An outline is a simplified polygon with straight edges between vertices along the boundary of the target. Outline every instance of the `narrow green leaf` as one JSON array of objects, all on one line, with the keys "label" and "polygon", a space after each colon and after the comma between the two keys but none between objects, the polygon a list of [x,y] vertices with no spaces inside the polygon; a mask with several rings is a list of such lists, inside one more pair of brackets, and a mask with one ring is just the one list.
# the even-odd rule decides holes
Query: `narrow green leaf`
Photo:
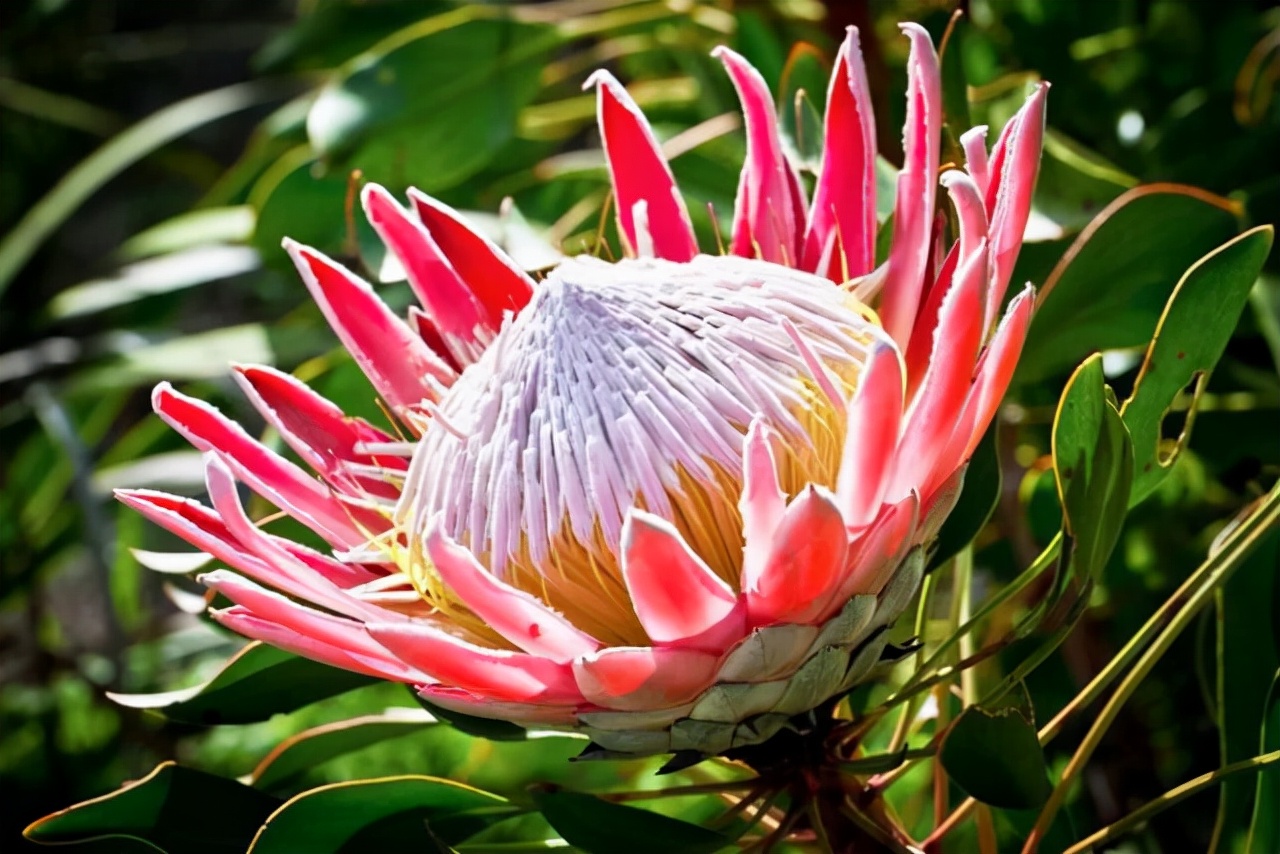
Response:
[{"label": "narrow green leaf", "polygon": [[271,790],[328,760],[386,740],[421,731],[424,727],[436,724],[436,719],[424,710],[395,706],[378,715],[363,716],[322,725],[297,734],[278,744],[258,765],[250,775],[249,782],[257,788]]},{"label": "narrow green leaf", "polygon": [[545,818],[569,844],[589,854],[648,854],[659,851],[669,854],[699,854],[719,851],[732,843],[733,839],[709,829],[645,810],[608,802],[587,794],[558,790],[544,790],[533,793],[535,802]]},{"label": "narrow green leaf", "polygon": [[[1267,534],[1252,555],[1242,562],[1233,577],[1217,591],[1216,716],[1219,730],[1220,764],[1224,766],[1279,748],[1266,745],[1266,725],[1274,679],[1280,664],[1280,654],[1268,628],[1273,624],[1276,603],[1280,593],[1280,529]],[[1240,851],[1251,811],[1255,814],[1259,805],[1253,802],[1259,782],[1240,776],[1222,780],[1215,832],[1217,851]],[[1269,802],[1280,808],[1280,799]],[[1276,845],[1262,850],[1280,850]],[[1259,751],[1260,732],[1263,746]]]},{"label": "narrow green leaf", "polygon": [[960,498],[955,508],[944,522],[936,540],[934,552],[929,565],[930,570],[940,566],[972,542],[993,514],[999,499],[1002,479],[995,441],[995,425],[986,433],[969,461]]},{"label": "narrow green leaf", "polygon": [[171,854],[243,854],[262,821],[282,803],[279,799],[225,778],[166,762],[161,764],[146,777],[105,796],[78,804],[34,822],[24,833],[29,840],[49,845],[77,843],[108,838],[140,840]]},{"label": "narrow green leaf", "polygon": [[1274,228],[1261,225],[1215,249],[1188,269],[1168,300],[1146,355],[1132,394],[1120,410],[1134,442],[1135,477],[1130,503],[1135,504],[1151,493],[1167,476],[1169,468],[1189,437],[1195,409],[1188,411],[1182,435],[1173,441],[1161,438],[1162,422],[1178,395],[1194,383],[1197,396],[1225,349],[1272,243]]},{"label": "narrow green leaf", "polygon": [[189,688],[155,694],[108,694],[114,701],[128,707],[155,710],[171,720],[200,724],[238,724],[265,720],[278,713],[292,711],[312,703],[378,681],[372,677],[342,670],[312,661],[258,642],[253,642],[243,648],[208,682]]},{"label": "narrow green leaf", "polygon": [[167,143],[203,125],[265,101],[280,97],[287,92],[279,82],[238,84],[187,98],[160,110],[115,136],[65,175],[46,196],[30,208],[14,228],[0,240],[0,294],[4,293],[13,278],[42,243],[87,199],[108,181],[126,168]]},{"label": "narrow green leaf", "polygon": [[938,758],[952,780],[969,795],[984,803],[1004,809],[1032,809],[1044,804],[1051,791],[1044,755],[1033,723],[1016,707],[1006,707],[993,712],[978,706],[970,706],[961,713],[944,736]]},{"label": "narrow green leaf", "polygon": [[1059,497],[1063,510],[1066,533],[1071,539],[1072,572],[1083,582],[1098,576],[1116,544],[1128,506],[1133,475],[1134,453],[1127,429],[1114,404],[1114,397],[1105,384],[1101,356],[1095,355],[1085,361],[1072,376],[1063,392],[1055,418],[1052,437],[1053,461]]},{"label": "narrow green leaf", "polygon": [[1043,285],[1038,306],[1018,368],[1019,380],[1028,381],[1054,376],[1099,350],[1141,346],[1150,340],[1173,285],[1190,265],[1236,233],[1236,217],[1229,203],[1200,191],[1173,185],[1150,185],[1131,190],[1099,214],[1072,244]]},{"label": "narrow green leaf", "polygon": [[[1252,819],[1249,826],[1245,849],[1246,854],[1264,854],[1280,850],[1280,809],[1275,808],[1280,802],[1280,766],[1272,766],[1260,771],[1256,784]],[[1264,709],[1260,755],[1280,751],[1280,669],[1273,678]]]},{"label": "narrow green leaf", "polygon": [[452,844],[473,835],[494,820],[516,812],[502,797],[451,781],[433,777],[408,775],[326,785],[303,793],[285,803],[267,818],[249,850],[249,854],[357,854],[369,851],[439,851],[439,843]]}]

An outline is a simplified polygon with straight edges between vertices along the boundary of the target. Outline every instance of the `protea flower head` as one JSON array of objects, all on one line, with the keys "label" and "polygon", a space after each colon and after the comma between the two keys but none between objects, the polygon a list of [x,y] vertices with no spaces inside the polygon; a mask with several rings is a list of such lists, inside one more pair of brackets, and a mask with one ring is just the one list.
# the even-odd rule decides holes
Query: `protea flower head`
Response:
[{"label": "protea flower head", "polygon": [[[285,245],[328,320],[399,423],[389,432],[343,412],[292,377],[268,367],[237,366],[234,374],[253,404],[318,478],[266,447],[215,409],[161,384],[153,398],[159,414],[206,454],[210,506],[151,491],[122,491],[121,500],[229,566],[200,578],[236,604],[213,615],[234,631],[340,667],[412,684],[437,707],[534,726],[577,729],[608,751],[643,755],[684,750],[713,753],[755,743],[867,677],[886,647],[885,629],[916,593],[927,547],[957,498],[965,466],[1010,380],[1033,309],[1029,286],[1000,309],[1028,215],[1042,136],[1045,86],[1035,92],[988,152],[981,127],[961,137],[967,166],[938,174],[942,114],[937,57],[923,28],[904,25],[911,44],[904,166],[898,178],[890,258],[876,269],[875,136],[866,78],[855,29],[840,49],[827,99],[824,155],[811,200],[781,145],[772,98],[760,74],[732,50],[717,50],[744,105],[747,145],[727,256],[703,256],[662,151],[636,105],[606,71],[593,76],[625,260],[569,259],[536,282],[446,205],[410,190],[408,211],[377,185],[363,191],[364,212],[404,268],[421,306],[401,320],[359,278],[312,248]],[[332,545],[327,554],[265,532],[246,513],[236,490],[238,479]],[[959,237],[949,246],[935,197],[939,183],[949,192]]]}]

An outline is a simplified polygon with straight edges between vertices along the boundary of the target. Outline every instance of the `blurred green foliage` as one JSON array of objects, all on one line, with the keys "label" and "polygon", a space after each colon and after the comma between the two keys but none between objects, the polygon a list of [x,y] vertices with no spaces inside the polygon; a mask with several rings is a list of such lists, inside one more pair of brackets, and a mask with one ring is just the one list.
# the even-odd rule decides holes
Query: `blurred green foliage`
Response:
[{"label": "blurred green foliage", "polygon": [[[39,0],[0,9],[0,650],[0,839],[11,840],[36,817],[115,788],[171,758],[194,770],[156,775],[198,799],[222,790],[207,775],[246,779],[245,801],[266,810],[315,785],[379,776],[438,775],[525,803],[527,784],[549,781],[582,791],[658,787],[654,763],[567,763],[582,745],[564,736],[502,743],[419,722],[422,711],[401,687],[320,684],[328,677],[297,671],[278,685],[309,685],[305,693],[266,692],[239,670],[217,678],[259,702],[245,722],[210,727],[159,697],[113,704],[106,693],[146,694],[205,683],[241,644],[203,620],[204,593],[164,556],[178,544],[109,500],[111,488],[128,485],[199,494],[200,458],[147,412],[148,387],[162,377],[188,386],[254,425],[225,370],[227,361],[264,362],[291,369],[350,412],[380,418],[368,386],[325,329],[278,247],[285,234],[320,247],[379,282],[392,304],[406,304],[407,290],[352,204],[360,180],[419,187],[468,212],[530,270],[616,237],[601,221],[607,183],[584,77],[604,65],[625,81],[667,144],[704,248],[727,220],[743,152],[733,92],[708,50],[727,42],[746,55],[800,112],[783,113],[797,158],[807,158],[827,64],[846,23],[862,28],[884,157],[899,161],[906,46],[894,24],[918,19],[940,40],[955,4],[946,0],[637,2],[565,0],[534,4],[334,0],[158,4]],[[988,631],[1028,627],[973,673],[964,693],[1026,696],[1025,720],[1043,725],[1101,670],[1203,560],[1225,524],[1280,477],[1280,259],[1273,248],[1242,317],[1205,299],[1172,335],[1229,342],[1204,386],[1170,378],[1142,428],[1170,454],[1197,407],[1189,445],[1162,480],[1141,468],[1158,453],[1127,410],[1146,346],[1183,271],[1246,227],[1280,221],[1280,14],[1268,2],[1179,0],[971,0],[943,55],[950,119],[1001,127],[1037,78],[1052,80],[1048,136],[1033,228],[1016,276],[1052,288],[1037,318],[1016,388],[992,441],[990,476],[971,478],[976,534],[975,548],[934,575],[938,604],[898,631],[935,644],[956,626],[947,601],[966,560],[978,603],[1006,591]],[[1280,627],[1277,537],[1272,534],[1144,680],[1102,741],[1045,846],[1057,850],[1194,776],[1274,748]],[[1050,456],[1057,400],[1077,364],[1099,349],[1086,409],[1114,431],[1118,414],[1134,437],[1133,510],[1078,577],[1049,572],[1009,584],[1051,544],[1064,521]],[[1246,850],[1249,824],[1278,789],[1273,775],[1239,775],[1154,818],[1143,831],[1142,851]],[[494,819],[486,841],[574,838],[577,802],[563,799],[544,813]],[[934,820],[928,761],[908,767],[889,799],[908,829],[926,836]],[[1001,850],[1017,850],[1035,814],[997,809],[985,814]],[[1075,715],[1044,755],[1054,781],[1090,723],[1090,713]],[[660,812],[692,822],[716,815],[716,800],[654,801]],[[913,746],[962,713],[955,696],[932,694],[940,715],[911,736]],[[440,787],[406,782],[393,795],[427,811]],[[1065,497],[1068,522],[1096,506],[1084,481]],[[949,835],[945,851],[977,851],[979,822]],[[730,772],[698,766],[682,782],[709,782]],[[698,835],[624,814],[655,834]],[[200,693],[182,709],[218,707]]]}]

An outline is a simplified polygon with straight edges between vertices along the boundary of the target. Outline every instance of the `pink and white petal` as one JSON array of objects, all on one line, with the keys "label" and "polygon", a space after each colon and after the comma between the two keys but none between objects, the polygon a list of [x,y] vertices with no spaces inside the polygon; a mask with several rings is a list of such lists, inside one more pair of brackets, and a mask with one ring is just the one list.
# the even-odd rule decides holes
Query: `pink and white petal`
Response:
[{"label": "pink and white petal", "polygon": [[714,682],[721,656],[710,653],[686,648],[609,647],[574,662],[573,669],[581,694],[590,702],[607,709],[626,711],[639,711],[674,707],[690,702]]},{"label": "pink and white petal", "polygon": [[867,77],[857,28],[848,26],[846,38],[839,51],[828,90],[824,129],[823,158],[810,211],[804,250],[804,267],[837,282],[865,276],[875,266],[874,247],[877,228],[875,167],[876,149],[874,118]]},{"label": "pink and white petal", "polygon": [[401,660],[447,685],[455,686],[493,700],[524,702],[532,701],[565,704],[580,702],[582,697],[576,685],[571,667],[526,653],[488,648],[467,642],[432,625],[417,621],[401,621],[393,623],[368,623],[366,628],[371,637]]},{"label": "pink and white petal", "polygon": [[939,464],[939,473],[926,484],[926,488],[936,488],[938,479],[949,469],[968,461],[989,426],[1014,375],[1019,357],[1028,332],[1034,307],[1034,289],[1028,284],[1010,303],[1002,320],[976,367],[975,378],[955,428]]},{"label": "pink and white petal", "polygon": [[484,344],[500,326],[501,316],[496,320],[488,316],[470,289],[425,227],[407,211],[382,187],[371,183],[363,188],[361,196],[367,219],[401,263],[413,290],[439,329],[446,348],[455,360],[465,365],[475,360],[483,350]]},{"label": "pink and white petal", "polygon": [[965,172],[950,168],[940,176],[940,183],[947,190],[957,214],[959,225],[959,252],[961,264],[976,251],[988,232],[988,222],[983,199],[977,183]]},{"label": "pink and white petal", "polygon": [[933,353],[935,332],[937,328],[944,298],[951,289],[960,257],[959,244],[955,243],[947,254],[935,280],[927,293],[916,318],[910,342],[905,355],[905,372],[907,380],[907,402],[913,400],[927,372]]},{"label": "pink and white petal", "polygon": [[698,252],[691,221],[673,175],[648,122],[629,94],[608,71],[600,70],[588,77],[583,89],[595,86],[597,94],[597,115],[615,198],[619,230],[631,255],[639,254],[642,244],[635,216],[637,204],[643,204],[646,214],[648,239],[656,257],[679,262],[690,261]]},{"label": "pink and white petal", "polygon": [[986,201],[990,216],[991,291],[987,298],[986,330],[992,326],[1008,285],[1025,232],[1041,158],[1049,84],[1041,83],[1005,128],[998,141],[993,157],[991,182],[987,188]]},{"label": "pink and white petal", "polygon": [[786,496],[778,480],[777,465],[771,445],[773,435],[761,415],[753,418],[744,441],[743,486],[738,506],[743,522],[744,551],[740,585],[742,589],[754,589],[769,560],[774,534],[786,511]]},{"label": "pink and white petal", "polygon": [[152,407],[160,417],[201,452],[218,451],[249,486],[291,516],[309,526],[335,547],[348,547],[367,540],[351,510],[338,501],[330,489],[299,467],[252,438],[245,429],[206,402],[178,393],[168,382],[161,382],[152,392]]},{"label": "pink and white petal", "polygon": [[442,335],[427,313],[417,305],[409,305],[407,316],[409,325],[436,355],[453,370],[460,373],[464,366],[456,360],[446,344]]},{"label": "pink and white petal", "polygon": [[986,139],[989,128],[985,125],[980,125],[972,128],[962,134],[958,139],[965,154],[965,169],[978,187],[984,198],[989,185],[990,177]]},{"label": "pink and white petal", "polygon": [[845,578],[848,538],[844,516],[830,494],[820,488],[811,485],[792,501],[774,535],[770,557],[754,588],[744,589],[751,627],[779,624],[808,624],[818,619],[834,591]]},{"label": "pink and white petal", "polygon": [[[381,609],[353,597],[296,557],[275,538],[262,531],[247,515],[240,501],[232,472],[224,460],[215,453],[205,455],[206,469],[206,486],[215,511],[228,533],[270,568],[270,574],[257,580],[343,615],[361,619],[400,619],[401,615]],[[246,569],[246,574],[254,575]]]},{"label": "pink and white petal", "polygon": [[389,657],[373,659],[327,643],[260,616],[247,609],[238,607],[211,611],[210,616],[221,625],[236,633],[318,662],[387,680],[414,683],[418,681],[415,673]]},{"label": "pink and white petal", "polygon": [[600,643],[574,626],[565,618],[528,593],[510,586],[486,570],[471,551],[441,533],[438,527],[426,536],[425,547],[433,566],[444,582],[458,597],[464,605],[510,642],[526,652],[562,664],[599,649]]},{"label": "pink and white petal", "polygon": [[238,366],[234,367],[234,377],[254,406],[280,433],[282,438],[315,470],[336,488],[356,494],[370,493],[378,497],[395,499],[400,491],[387,481],[352,475],[348,465],[352,463],[398,471],[408,468],[404,457],[385,455],[373,456],[357,450],[358,446],[393,442],[393,437],[363,420],[345,415],[341,409],[292,376],[267,366]]},{"label": "pink and white petal", "polygon": [[887,497],[888,501],[897,501],[913,490],[920,490],[931,478],[944,453],[970,390],[981,341],[983,320],[981,302],[987,280],[987,258],[984,246],[960,266],[940,310],[929,366],[918,391],[908,409]]},{"label": "pink and white petal", "polygon": [[865,526],[879,509],[896,454],[904,406],[904,383],[903,368],[896,346],[887,338],[873,348],[859,378],[855,392],[848,406],[847,425],[836,489],[837,501],[849,526],[855,528]]},{"label": "pink and white petal", "polygon": [[414,682],[430,681],[426,675],[407,666],[370,638],[361,622],[334,616],[308,607],[267,589],[235,573],[225,570],[216,570],[197,577],[199,582],[221,594],[259,619],[276,624],[303,637],[344,651],[362,661],[375,663],[382,673],[395,673],[397,681]]},{"label": "pink and white petal", "polygon": [[798,176],[784,155],[772,96],[762,76],[747,60],[729,48],[721,46],[712,51],[712,55],[723,62],[738,93],[744,113],[747,133],[747,159],[740,178],[730,252],[745,257],[757,257],[787,266],[799,265],[806,215],[806,206]]},{"label": "pink and white petal", "polygon": [[318,251],[286,239],[284,245],[330,325],[379,393],[396,409],[416,408],[425,400],[436,400],[440,390],[453,382],[457,374],[442,360],[402,321],[398,319],[365,282]]},{"label": "pink and white petal", "polygon": [[879,312],[885,328],[901,348],[907,347],[921,299],[928,260],[939,163],[942,114],[940,74],[937,56],[927,31],[916,23],[899,25],[912,41],[908,65],[908,103],[904,139],[905,162],[898,178],[888,275]]},{"label": "pink and white petal", "polygon": [[622,528],[622,572],[636,615],[654,644],[722,650],[745,635],[745,613],[732,589],[694,553],[672,524],[652,514],[633,508],[628,512]]},{"label": "pink and white petal", "polygon": [[518,314],[529,301],[533,293],[534,281],[503,251],[490,240],[478,232],[455,209],[411,187],[407,193],[417,215],[443,253],[479,302],[496,328],[501,327],[505,313]]},{"label": "pink and white petal", "polygon": [[849,570],[842,585],[827,605],[831,609],[841,606],[856,594],[878,594],[890,580],[906,552],[919,541],[916,535],[920,519],[920,498],[913,492],[900,501],[883,507],[872,525],[854,536],[850,547]]},{"label": "pink and white petal", "polygon": [[426,701],[447,710],[470,716],[507,721],[522,726],[550,726],[565,727],[574,725],[577,720],[577,706],[499,701],[453,686],[430,684],[420,688],[418,693]]}]

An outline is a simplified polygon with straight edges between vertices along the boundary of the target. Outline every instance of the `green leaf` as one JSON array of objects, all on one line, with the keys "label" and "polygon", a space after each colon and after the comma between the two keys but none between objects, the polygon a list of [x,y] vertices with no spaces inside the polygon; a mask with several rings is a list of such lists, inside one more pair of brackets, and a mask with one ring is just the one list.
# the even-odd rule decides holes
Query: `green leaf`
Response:
[{"label": "green leaf", "polygon": [[[1280,802],[1280,766],[1271,766],[1259,772],[1255,793],[1253,811],[1246,840],[1245,854],[1266,854],[1280,849],[1280,813],[1273,806]],[[1261,744],[1260,755],[1280,750],[1280,669],[1273,678],[1264,709],[1264,716],[1260,740]]]},{"label": "green leaf", "polygon": [[8,285],[42,243],[86,200],[112,178],[153,151],[203,125],[285,94],[280,82],[267,83],[257,82],[234,85],[200,94],[165,107],[115,136],[67,173],[44,198],[28,209],[22,219],[0,241],[0,295]]},{"label": "green leaf", "polygon": [[[1225,766],[1278,748],[1266,745],[1266,727],[1273,682],[1280,664],[1280,652],[1270,632],[1280,591],[1280,530],[1270,532],[1224,586],[1216,592],[1217,622],[1217,665],[1216,706],[1220,748],[1220,765]],[[1244,776],[1233,776],[1222,780],[1215,836],[1219,843],[1214,850],[1238,852],[1251,812],[1256,812],[1258,805],[1253,803],[1259,782]],[[1259,850],[1276,851],[1280,848],[1272,845]],[[1259,752],[1260,732],[1263,743]],[[1280,804],[1278,799],[1266,803]]]},{"label": "green leaf", "polygon": [[554,27],[517,21],[494,7],[473,6],[428,18],[391,36],[354,61],[342,77],[323,88],[307,117],[308,138],[325,161],[356,153],[353,163],[373,179],[400,186],[412,183],[431,193],[452,186],[485,166],[495,153],[514,136],[518,113],[540,90],[540,72],[548,54],[565,39]]},{"label": "green leaf", "polygon": [[240,724],[265,720],[278,713],[293,711],[314,702],[378,681],[372,677],[338,669],[312,661],[258,642],[253,642],[243,648],[208,682],[190,688],[154,694],[108,694],[114,701],[128,707],[155,710],[171,720],[200,724]]},{"label": "green leaf", "polygon": [[220,243],[243,243],[248,241],[253,231],[255,219],[254,211],[245,204],[197,209],[180,214],[155,225],[134,236],[121,245],[118,251],[119,256],[127,261],[160,255],[165,255],[199,246]]},{"label": "green leaf", "polygon": [[1128,431],[1114,403],[1114,396],[1105,384],[1101,356],[1096,354],[1085,361],[1070,378],[1061,398],[1054,422],[1052,440],[1054,468],[1059,498],[1063,509],[1065,530],[1070,539],[1070,553],[1073,571],[1082,582],[1096,578],[1100,574],[1118,539],[1128,506],[1133,477],[1134,455]]},{"label": "green leaf", "polygon": [[1026,382],[1059,374],[1094,351],[1140,346],[1149,341],[1174,283],[1192,263],[1236,233],[1236,219],[1230,203],[1197,190],[1171,185],[1149,185],[1129,191],[1100,213],[1072,244],[1043,285],[1036,312],[1018,368],[1018,378]]},{"label": "green leaf", "polygon": [[709,829],[645,810],[608,802],[588,794],[551,789],[533,792],[534,800],[542,814],[552,826],[569,844],[589,854],[647,854],[658,851],[668,854],[694,854],[716,852],[733,843],[733,839]]},{"label": "green leaf", "polygon": [[133,782],[108,795],[78,804],[34,822],[24,833],[29,840],[45,844],[66,844],[110,838],[125,838],[142,841],[172,854],[241,854],[249,844],[262,821],[282,803],[279,799],[228,779],[165,762],[140,781]]},{"label": "green leaf", "polygon": [[276,788],[328,760],[386,740],[421,731],[424,727],[436,724],[436,718],[422,710],[404,707],[393,707],[378,715],[364,716],[325,724],[294,735],[277,745],[258,765],[250,775],[249,782],[257,788],[268,790]]},{"label": "green leaf", "polygon": [[1151,493],[1167,476],[1170,466],[1188,439],[1193,421],[1194,408],[1188,411],[1181,436],[1174,440],[1162,440],[1161,431],[1167,412],[1183,390],[1194,383],[1197,398],[1226,346],[1273,241],[1273,227],[1260,225],[1207,254],[1188,269],[1169,298],[1147,352],[1132,393],[1120,411],[1132,437],[1135,457],[1135,479],[1130,501],[1134,505]]},{"label": "green leaf", "polygon": [[971,705],[960,714],[945,735],[940,748],[939,759],[952,780],[969,795],[984,803],[1004,809],[1031,809],[1041,806],[1048,798],[1052,788],[1048,778],[1044,754],[1031,721],[1016,707],[1006,707],[994,712]]},{"label": "green leaf", "polygon": [[467,838],[497,819],[514,814],[517,810],[501,797],[465,785],[434,777],[409,775],[326,785],[303,793],[285,803],[268,818],[251,845],[248,854],[357,854],[368,851],[392,852],[417,852],[438,850],[441,839],[448,844]]},{"label": "green leaf", "polygon": [[782,139],[795,164],[816,175],[821,163],[823,140],[823,106],[826,98],[830,68],[821,51],[813,45],[806,42],[799,42],[792,47],[782,74],[778,106]]},{"label": "green leaf", "polygon": [[290,150],[264,172],[255,184],[249,201],[258,211],[252,242],[267,264],[289,268],[290,262],[281,247],[282,238],[289,237],[330,254],[341,254],[347,234],[345,210],[348,193],[348,176],[334,171],[322,172],[309,148],[302,146]]},{"label": "green leaf", "polygon": [[969,461],[960,498],[955,508],[944,522],[936,540],[935,548],[929,564],[930,569],[940,566],[972,542],[990,518],[998,503],[1002,480],[995,440],[996,430],[994,425],[986,433]]}]

